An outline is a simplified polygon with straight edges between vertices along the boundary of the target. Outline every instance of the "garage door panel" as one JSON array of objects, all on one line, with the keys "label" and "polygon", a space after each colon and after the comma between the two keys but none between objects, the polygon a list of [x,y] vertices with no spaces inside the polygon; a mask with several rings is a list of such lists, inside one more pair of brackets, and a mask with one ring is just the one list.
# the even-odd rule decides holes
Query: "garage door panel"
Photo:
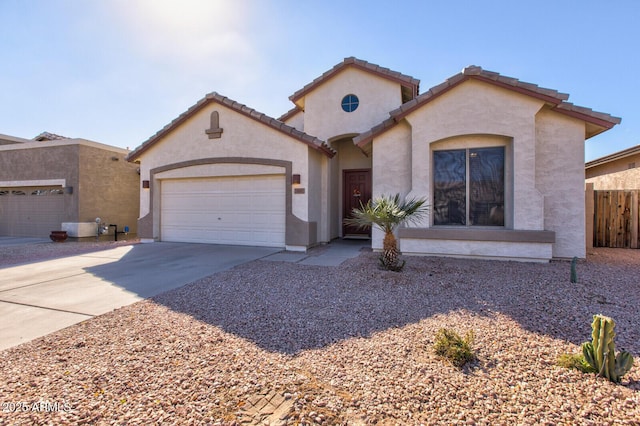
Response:
[{"label": "garage door panel", "polygon": [[241,245],[284,246],[285,226],[285,182],[284,175],[270,175],[266,176],[250,176],[163,180],[161,199],[161,239],[165,241],[176,241]]},{"label": "garage door panel", "polygon": [[47,237],[52,230],[59,230],[65,217],[64,210],[65,198],[60,188],[33,187],[25,188],[0,189],[0,235],[30,237]]}]

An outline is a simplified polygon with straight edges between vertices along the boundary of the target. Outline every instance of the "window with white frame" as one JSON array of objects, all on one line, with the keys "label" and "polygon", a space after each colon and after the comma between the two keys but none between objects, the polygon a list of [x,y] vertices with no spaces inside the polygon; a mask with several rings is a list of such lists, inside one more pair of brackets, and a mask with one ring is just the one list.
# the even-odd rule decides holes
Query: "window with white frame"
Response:
[{"label": "window with white frame", "polygon": [[497,147],[471,148],[433,151],[433,211],[434,225],[471,226],[504,226],[505,180],[505,147]]}]

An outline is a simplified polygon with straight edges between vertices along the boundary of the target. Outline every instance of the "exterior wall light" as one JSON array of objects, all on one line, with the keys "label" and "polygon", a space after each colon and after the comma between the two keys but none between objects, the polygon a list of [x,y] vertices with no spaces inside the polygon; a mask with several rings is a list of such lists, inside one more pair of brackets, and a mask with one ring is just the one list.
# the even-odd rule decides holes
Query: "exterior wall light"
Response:
[{"label": "exterior wall light", "polygon": [[299,185],[301,182],[301,175],[299,174],[293,174],[292,177],[292,184],[295,185]]},{"label": "exterior wall light", "polygon": [[150,187],[150,181],[148,180],[143,180],[142,183],[142,188],[147,189],[151,188]]}]

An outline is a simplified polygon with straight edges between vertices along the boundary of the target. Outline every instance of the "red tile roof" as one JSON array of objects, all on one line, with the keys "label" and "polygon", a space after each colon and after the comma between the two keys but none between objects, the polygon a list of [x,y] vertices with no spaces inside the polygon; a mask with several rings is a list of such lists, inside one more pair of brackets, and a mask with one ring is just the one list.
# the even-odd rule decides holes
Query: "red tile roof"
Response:
[{"label": "red tile roof", "polygon": [[501,75],[495,72],[484,70],[478,66],[469,66],[462,71],[417,97],[405,103],[395,110],[390,112],[390,118],[375,126],[368,131],[362,133],[354,139],[354,143],[361,147],[372,141],[377,136],[394,126],[410,113],[457,86],[463,82],[472,79],[485,82],[536,98],[540,99],[548,103],[553,111],[581,119],[592,126],[591,131],[586,137],[591,137],[608,129],[621,122],[620,118],[574,105],[566,101],[570,95],[551,89],[543,88],[531,83],[523,82],[517,79]]},{"label": "red tile roof", "polygon": [[212,103],[217,103],[248,117],[302,142],[330,157],[335,155],[336,151],[325,142],[313,136],[311,136],[267,115],[215,92],[211,92],[163,128],[133,151],[127,157],[127,161],[135,161],[147,150],[165,136],[196,113],[206,106]]}]

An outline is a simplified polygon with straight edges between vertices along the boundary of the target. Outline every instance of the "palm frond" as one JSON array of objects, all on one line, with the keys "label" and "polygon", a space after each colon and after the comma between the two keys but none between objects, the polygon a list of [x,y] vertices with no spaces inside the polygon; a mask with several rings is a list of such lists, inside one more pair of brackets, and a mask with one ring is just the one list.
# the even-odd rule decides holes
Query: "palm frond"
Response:
[{"label": "palm frond", "polygon": [[345,224],[364,228],[372,226],[376,226],[385,232],[393,232],[394,228],[402,224],[414,222],[421,220],[428,213],[428,206],[425,205],[426,200],[413,198],[408,200],[401,200],[399,193],[394,196],[381,196],[369,201],[360,207],[352,210],[350,218],[345,219]]}]

